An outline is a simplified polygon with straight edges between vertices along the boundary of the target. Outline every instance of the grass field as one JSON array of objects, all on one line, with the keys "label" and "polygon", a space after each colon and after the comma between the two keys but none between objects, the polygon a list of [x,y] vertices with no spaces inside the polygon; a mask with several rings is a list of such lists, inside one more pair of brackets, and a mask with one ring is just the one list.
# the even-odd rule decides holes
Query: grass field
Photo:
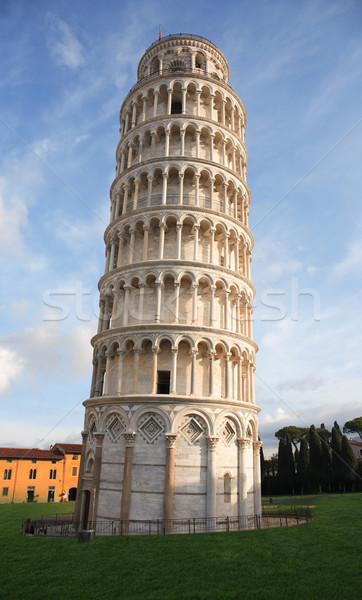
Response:
[{"label": "grass field", "polygon": [[59,597],[63,600],[139,599],[146,600],[240,600],[249,599],[328,600],[359,597],[362,578],[362,494],[323,496],[314,498],[312,513],[314,520],[311,524],[298,527],[244,532],[151,537],[98,537],[91,543],[79,544],[75,538],[35,538],[19,535],[22,516],[34,518],[57,513],[73,512],[73,504],[0,505],[1,577],[1,596],[9,600],[40,600]]}]

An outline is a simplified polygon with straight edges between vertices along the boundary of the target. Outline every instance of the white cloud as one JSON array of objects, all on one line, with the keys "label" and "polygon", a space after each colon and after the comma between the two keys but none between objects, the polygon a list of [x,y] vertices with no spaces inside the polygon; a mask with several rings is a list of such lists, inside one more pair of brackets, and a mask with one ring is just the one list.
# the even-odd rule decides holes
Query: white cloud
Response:
[{"label": "white cloud", "polygon": [[335,275],[340,276],[348,275],[351,273],[362,274],[362,240],[357,240],[350,245],[348,249],[347,253],[344,259],[335,265],[334,270]]},{"label": "white cloud", "polygon": [[277,384],[276,389],[279,391],[297,390],[298,391],[306,391],[318,389],[323,384],[323,378],[318,378],[313,375],[308,375],[303,378],[299,379],[289,379],[281,382]]},{"label": "white cloud", "polygon": [[23,248],[23,242],[21,230],[27,223],[27,208],[20,198],[14,195],[9,195],[7,182],[4,177],[0,177],[0,250],[7,250],[11,249],[12,254],[18,255],[22,254]]},{"label": "white cloud", "polygon": [[78,41],[76,37],[72,32],[69,26],[62,20],[52,13],[48,13],[47,18],[49,25],[49,29],[47,35],[47,45],[53,57],[57,63],[75,69],[85,64],[84,51],[82,44]]},{"label": "white cloud", "polygon": [[22,372],[24,367],[24,363],[22,359],[18,356],[16,352],[9,349],[5,347],[0,347],[0,394],[6,394],[10,387],[12,380],[16,379]]},{"label": "white cloud", "polygon": [[284,422],[289,419],[290,419],[290,414],[286,413],[283,409],[279,407],[276,412],[272,414],[270,413],[266,414],[261,420],[261,423],[268,424],[272,424]]},{"label": "white cloud", "polygon": [[23,300],[18,300],[11,302],[10,307],[10,314],[12,319],[17,320],[22,319],[26,314],[28,310],[30,302],[26,299],[21,299]]}]

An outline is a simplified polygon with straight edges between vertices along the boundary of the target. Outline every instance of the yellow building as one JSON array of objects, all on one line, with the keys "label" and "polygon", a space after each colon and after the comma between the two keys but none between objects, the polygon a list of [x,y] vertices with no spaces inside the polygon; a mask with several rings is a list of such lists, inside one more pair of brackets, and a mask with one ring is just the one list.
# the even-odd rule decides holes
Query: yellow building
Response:
[{"label": "yellow building", "polygon": [[57,443],[48,450],[21,448],[0,448],[0,475],[2,482],[0,497],[0,502],[5,503],[18,502],[55,502],[72,500],[76,499],[81,449],[81,444],[67,444]]}]

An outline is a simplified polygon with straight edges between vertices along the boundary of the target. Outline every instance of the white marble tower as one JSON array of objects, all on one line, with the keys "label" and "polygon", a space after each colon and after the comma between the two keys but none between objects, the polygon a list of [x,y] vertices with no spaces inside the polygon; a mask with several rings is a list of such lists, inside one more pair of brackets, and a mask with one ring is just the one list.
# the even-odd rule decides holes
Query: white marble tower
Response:
[{"label": "white marble tower", "polygon": [[260,447],[254,391],[254,360],[257,347],[252,338],[252,309],[254,289],[250,279],[252,236],[248,228],[250,194],[246,181],[247,152],[244,142],[246,116],[243,104],[229,85],[229,67],[223,55],[212,43],[199,36],[181,34],[169,36],[150,45],[138,64],[138,80],[125,99],[120,112],[120,139],[116,153],[116,176],[110,190],[111,204],[110,223],[105,232],[106,256],[105,272],[99,281],[100,309],[98,333],[93,337],[94,365],[90,397],[86,402],[82,457],[75,518],[86,528],[95,526],[95,521],[112,521],[119,525],[129,520],[260,515]]}]

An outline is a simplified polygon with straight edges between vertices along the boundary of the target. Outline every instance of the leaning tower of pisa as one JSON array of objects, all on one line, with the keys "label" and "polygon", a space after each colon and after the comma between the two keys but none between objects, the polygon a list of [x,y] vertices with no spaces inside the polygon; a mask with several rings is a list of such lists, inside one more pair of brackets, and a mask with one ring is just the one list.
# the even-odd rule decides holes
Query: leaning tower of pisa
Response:
[{"label": "leaning tower of pisa", "polygon": [[106,258],[105,271],[99,282],[100,310],[98,331],[92,340],[94,351],[90,398],[85,401],[85,425],[76,511],[76,517],[86,529],[102,521],[118,524],[145,519],[162,520],[253,515],[260,514],[260,447],[254,391],[254,358],[257,347],[252,338],[252,309],[254,289],[250,279],[252,236],[248,228],[250,194],[246,181],[247,152],[244,142],[246,116],[243,104],[228,83],[230,70],[222,53],[209,41],[193,34],[171,35],[150,45],[138,64],[137,81],[123,102],[120,113],[120,139],[116,152],[116,176],[110,191],[110,222],[105,232]]}]

